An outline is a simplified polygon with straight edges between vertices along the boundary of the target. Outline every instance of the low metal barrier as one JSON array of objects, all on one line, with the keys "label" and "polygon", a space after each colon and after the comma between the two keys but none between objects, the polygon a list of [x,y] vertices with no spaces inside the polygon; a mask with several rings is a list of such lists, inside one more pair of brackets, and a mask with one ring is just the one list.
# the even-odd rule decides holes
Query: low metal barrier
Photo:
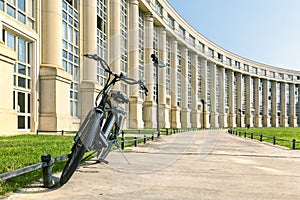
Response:
[{"label": "low metal barrier", "polygon": [[[43,186],[47,188],[49,188],[53,186],[52,174],[52,164],[54,163],[65,159],[68,158],[69,154],[63,155],[52,159],[50,154],[44,154],[42,155],[41,156],[41,162],[39,163],[24,167],[13,171],[0,174],[0,181],[2,181],[18,176],[37,170],[42,168],[43,178]],[[121,147],[123,151],[125,147],[125,143],[133,142],[133,146],[137,147],[141,140],[144,144],[149,140],[154,140],[156,132],[153,130],[149,131],[137,130],[137,131],[133,133],[132,131],[123,131],[120,133],[122,134],[121,141]],[[195,130],[197,129],[165,129],[161,131],[166,133],[166,135],[174,134],[176,133],[190,131]],[[63,136],[67,131],[37,131],[37,134],[42,133],[40,132],[47,133],[53,133],[53,132],[57,133],[61,132]],[[125,133],[127,132],[127,134],[135,134],[135,136],[131,139],[126,140],[125,137]],[[140,137],[137,137],[137,133],[138,135],[145,134]],[[74,131],[69,131],[67,132],[72,132]]]},{"label": "low metal barrier", "polygon": [[277,145],[278,143],[278,141],[289,143],[291,143],[291,149],[295,150],[297,149],[297,145],[300,144],[300,142],[297,142],[296,139],[287,140],[285,139],[279,138],[275,136],[267,136],[262,134],[258,134],[243,132],[241,132],[237,130],[229,129],[228,132],[229,133],[233,135],[235,135],[241,137],[253,139],[256,137],[258,137],[260,142],[263,142],[265,137],[265,139],[267,139],[272,142],[273,145]]}]

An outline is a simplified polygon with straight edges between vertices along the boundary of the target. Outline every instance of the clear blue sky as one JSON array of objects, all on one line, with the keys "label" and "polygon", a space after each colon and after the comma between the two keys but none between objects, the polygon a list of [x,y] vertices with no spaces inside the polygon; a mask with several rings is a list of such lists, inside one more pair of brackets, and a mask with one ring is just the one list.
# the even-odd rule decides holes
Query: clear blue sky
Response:
[{"label": "clear blue sky", "polygon": [[225,49],[246,58],[262,63],[274,66],[300,71],[300,0],[168,0],[175,10],[194,28],[208,39]]}]

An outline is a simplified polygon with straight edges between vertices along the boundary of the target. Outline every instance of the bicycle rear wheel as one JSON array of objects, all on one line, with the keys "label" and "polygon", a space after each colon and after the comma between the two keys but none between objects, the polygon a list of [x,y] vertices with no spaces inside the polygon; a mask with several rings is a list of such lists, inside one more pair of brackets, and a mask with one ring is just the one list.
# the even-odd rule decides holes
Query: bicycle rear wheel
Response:
[{"label": "bicycle rear wheel", "polygon": [[75,171],[77,167],[78,167],[83,156],[86,151],[86,149],[84,145],[82,144],[80,140],[77,140],[79,141],[75,143],[72,148],[72,151],[62,173],[61,177],[60,178],[60,184],[62,185],[69,181],[69,180]]}]

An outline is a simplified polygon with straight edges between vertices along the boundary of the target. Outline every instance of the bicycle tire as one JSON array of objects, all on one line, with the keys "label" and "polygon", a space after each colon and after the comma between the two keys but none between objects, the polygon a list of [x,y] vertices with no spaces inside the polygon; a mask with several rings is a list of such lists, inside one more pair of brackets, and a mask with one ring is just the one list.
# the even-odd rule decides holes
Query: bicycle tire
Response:
[{"label": "bicycle tire", "polygon": [[69,181],[69,180],[75,171],[77,167],[78,167],[83,156],[86,151],[86,149],[84,145],[82,145],[80,140],[73,145],[71,154],[67,157],[69,157],[67,162],[63,170],[62,174],[60,178],[60,184],[62,185]]}]

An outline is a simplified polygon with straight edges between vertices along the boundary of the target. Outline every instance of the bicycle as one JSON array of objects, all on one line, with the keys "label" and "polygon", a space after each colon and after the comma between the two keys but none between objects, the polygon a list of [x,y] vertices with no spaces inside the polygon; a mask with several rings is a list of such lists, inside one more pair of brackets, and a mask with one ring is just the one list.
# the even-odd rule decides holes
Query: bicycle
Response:
[{"label": "bicycle", "polygon": [[[147,96],[148,88],[144,85],[143,80],[136,80],[126,77],[126,74],[122,73],[118,74],[112,71],[106,62],[96,54],[86,54],[83,56],[100,62],[100,65],[108,75],[106,83],[102,90],[98,94],[95,100],[95,106],[89,112],[80,127],[74,138],[74,143],[72,147],[67,161],[60,178],[60,184],[62,185],[69,181],[69,180],[79,165],[83,157],[86,152],[93,151],[88,157],[82,160],[90,158],[97,153],[96,160],[97,163],[109,163],[105,160],[108,155],[113,145],[116,145],[121,152],[120,147],[117,139],[120,131],[124,124],[127,112],[122,104],[129,104],[129,99],[125,94],[120,91],[112,91],[113,86],[119,81],[122,81],[130,85],[139,84],[141,88]],[[100,96],[102,98],[98,104]]]}]

